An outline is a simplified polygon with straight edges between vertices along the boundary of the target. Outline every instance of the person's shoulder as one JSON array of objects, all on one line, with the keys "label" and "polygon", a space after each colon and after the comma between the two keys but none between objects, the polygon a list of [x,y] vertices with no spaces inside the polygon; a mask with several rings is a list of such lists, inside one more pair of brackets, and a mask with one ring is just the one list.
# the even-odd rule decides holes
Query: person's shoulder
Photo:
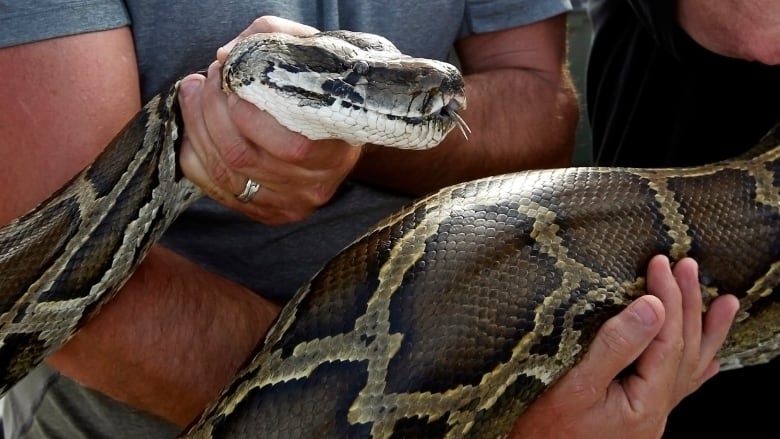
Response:
[{"label": "person's shoulder", "polygon": [[466,0],[466,21],[469,25],[471,32],[475,33],[492,32],[529,24],[572,11],[572,1],[566,0]]},{"label": "person's shoulder", "polygon": [[6,2],[0,12],[0,28],[5,29],[0,34],[0,47],[8,47],[48,39],[116,28],[130,24],[130,19],[123,2],[108,0],[103,1],[95,0],[39,0],[32,2]]}]

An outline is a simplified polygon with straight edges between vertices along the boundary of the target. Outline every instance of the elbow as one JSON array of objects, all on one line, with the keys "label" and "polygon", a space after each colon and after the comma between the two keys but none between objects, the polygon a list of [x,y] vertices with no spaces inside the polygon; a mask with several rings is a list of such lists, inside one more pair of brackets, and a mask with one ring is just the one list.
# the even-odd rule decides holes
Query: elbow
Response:
[{"label": "elbow", "polygon": [[548,157],[549,161],[549,167],[564,167],[572,165],[575,146],[575,139],[577,127],[579,123],[581,114],[580,109],[579,99],[571,78],[567,75],[563,79],[557,95],[554,117],[555,121],[553,134],[550,139],[550,147],[551,153]]}]

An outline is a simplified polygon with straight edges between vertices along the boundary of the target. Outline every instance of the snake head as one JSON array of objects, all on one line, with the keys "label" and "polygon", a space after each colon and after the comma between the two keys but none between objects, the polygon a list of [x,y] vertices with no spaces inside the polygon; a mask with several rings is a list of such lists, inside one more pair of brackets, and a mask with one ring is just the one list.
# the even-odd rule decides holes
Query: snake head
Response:
[{"label": "snake head", "polygon": [[457,68],[445,62],[408,56],[401,53],[386,39],[370,34],[342,31],[334,31],[305,36],[293,36],[285,34],[257,34],[240,41],[228,56],[223,69],[223,87],[271,114],[283,125],[312,139],[338,138],[357,145],[366,143],[412,149],[426,149],[437,145],[457,125],[465,135],[468,129],[458,112],[466,107],[463,77]]}]

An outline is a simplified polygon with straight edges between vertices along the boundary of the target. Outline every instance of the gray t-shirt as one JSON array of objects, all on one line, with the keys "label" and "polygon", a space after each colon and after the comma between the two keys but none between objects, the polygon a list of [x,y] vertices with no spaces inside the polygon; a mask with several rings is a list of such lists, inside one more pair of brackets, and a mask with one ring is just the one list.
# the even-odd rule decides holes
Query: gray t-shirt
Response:
[{"label": "gray t-shirt", "polygon": [[[457,38],[519,26],[566,12],[571,8],[570,0],[396,0],[391,2],[375,0],[251,0],[162,1],[140,0],[38,0],[31,2],[0,0],[0,48],[49,38],[132,25],[144,101],[167,87],[172,81],[185,74],[205,68],[214,57],[215,51],[261,15],[276,15],[309,24],[323,30],[342,29],[366,31],[385,35],[407,54],[445,60]],[[388,214],[410,200],[406,197],[359,184],[349,184],[329,203],[303,222],[279,227],[264,227],[205,198],[185,212],[162,239],[164,244],[214,272],[234,280],[267,297],[283,303],[330,258]],[[3,417],[6,438],[31,437],[93,438],[98,437],[175,437],[176,427],[84,388],[42,365],[12,390],[5,399]]]}]

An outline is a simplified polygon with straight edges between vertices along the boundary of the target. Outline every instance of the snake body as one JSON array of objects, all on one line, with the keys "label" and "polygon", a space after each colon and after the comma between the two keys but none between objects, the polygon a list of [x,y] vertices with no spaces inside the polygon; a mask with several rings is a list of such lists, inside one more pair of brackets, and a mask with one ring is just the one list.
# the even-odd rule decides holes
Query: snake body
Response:
[{"label": "snake body", "polygon": [[[653,255],[663,253],[675,260],[687,255],[698,259],[705,302],[724,292],[739,294],[742,309],[719,357],[724,366],[737,367],[765,362],[777,355],[780,335],[776,289],[780,281],[780,128],[774,128],[749,156],[698,167],[666,169],[582,168],[530,171],[485,178],[445,188],[396,212],[336,256],[287,304],[261,347],[214,404],[183,434],[190,437],[503,437],[519,414],[545,389],[579,360],[601,324],[644,292],[644,267]],[[0,230],[0,366],[3,389],[8,388],[72,335],[122,284],[177,214],[202,194],[182,175],[175,162],[180,122],[175,87],[149,102],[96,161],[39,207]],[[236,47],[224,69],[226,88],[236,91],[262,81],[277,97],[263,98],[241,95],[251,101],[292,101],[315,112],[325,109],[373,114],[373,106],[396,109],[375,126],[401,120],[410,133],[420,126],[434,127],[436,133],[417,136],[427,148],[460,123],[454,112],[462,103],[462,81],[450,68],[415,60],[410,76],[401,75],[400,90],[424,84],[406,97],[368,99],[374,83],[365,79],[376,73],[382,84],[391,83],[393,56],[378,61],[320,53],[332,38],[348,42],[353,53],[377,47],[380,52],[393,52],[393,48],[358,35],[340,32],[275,46],[270,52],[299,53],[279,61],[258,61],[255,46],[268,46],[266,36]],[[330,59],[322,66],[300,59]],[[336,64],[344,76],[327,76]],[[347,124],[362,123],[359,117],[347,116]]]}]

